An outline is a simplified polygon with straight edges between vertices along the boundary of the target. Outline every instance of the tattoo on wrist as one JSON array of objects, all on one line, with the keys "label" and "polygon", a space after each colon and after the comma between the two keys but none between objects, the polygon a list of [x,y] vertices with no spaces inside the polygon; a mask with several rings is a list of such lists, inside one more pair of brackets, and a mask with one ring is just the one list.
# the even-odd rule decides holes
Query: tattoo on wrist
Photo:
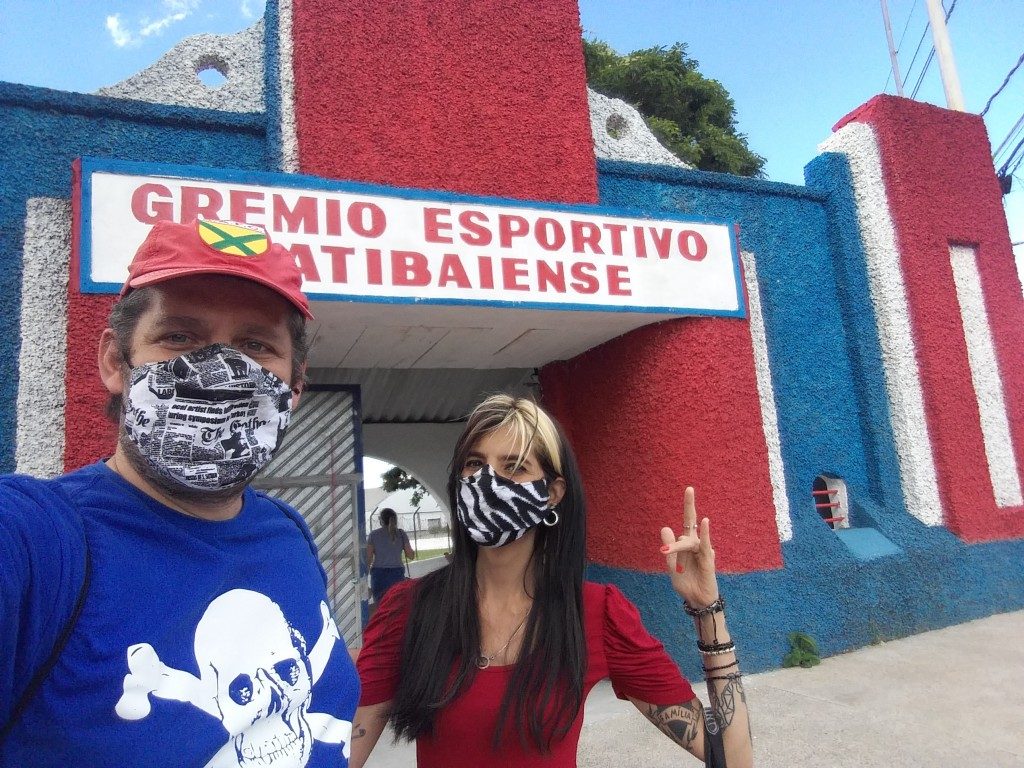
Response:
[{"label": "tattoo on wrist", "polygon": [[689,704],[660,706],[654,705],[648,705],[648,709],[644,712],[645,716],[663,732],[677,743],[685,748],[691,746],[699,733],[701,726],[701,714],[699,702],[695,708]]}]

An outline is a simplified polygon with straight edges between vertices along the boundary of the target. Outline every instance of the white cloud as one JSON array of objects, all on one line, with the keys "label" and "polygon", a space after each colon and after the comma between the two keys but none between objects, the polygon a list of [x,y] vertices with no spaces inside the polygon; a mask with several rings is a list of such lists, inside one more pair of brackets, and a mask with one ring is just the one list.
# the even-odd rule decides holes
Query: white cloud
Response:
[{"label": "white cloud", "polygon": [[106,26],[111,36],[114,43],[117,47],[123,47],[136,42],[129,31],[123,27],[119,13],[106,17]]},{"label": "white cloud", "polygon": [[116,46],[121,47],[140,44],[144,38],[160,34],[169,27],[188,18],[200,6],[201,0],[162,0],[163,15],[158,18],[142,17],[138,25],[138,29],[134,32],[123,23],[119,13],[106,18],[106,25]]},{"label": "white cloud", "polygon": [[251,19],[255,17],[255,13],[252,7],[250,0],[242,0],[240,7],[240,12],[244,18]]}]

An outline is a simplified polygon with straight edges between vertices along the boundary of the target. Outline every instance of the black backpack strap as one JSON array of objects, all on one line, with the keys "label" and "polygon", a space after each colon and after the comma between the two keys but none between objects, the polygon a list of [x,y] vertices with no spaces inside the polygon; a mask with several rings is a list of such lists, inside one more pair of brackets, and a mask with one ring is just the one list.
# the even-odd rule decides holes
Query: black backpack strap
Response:
[{"label": "black backpack strap", "polygon": [[90,583],[91,573],[91,557],[87,539],[85,541],[84,575],[73,611],[63,627],[48,658],[37,670],[12,709],[9,719],[0,730],[0,743],[6,738],[57,662],[68,641],[83,608]]}]

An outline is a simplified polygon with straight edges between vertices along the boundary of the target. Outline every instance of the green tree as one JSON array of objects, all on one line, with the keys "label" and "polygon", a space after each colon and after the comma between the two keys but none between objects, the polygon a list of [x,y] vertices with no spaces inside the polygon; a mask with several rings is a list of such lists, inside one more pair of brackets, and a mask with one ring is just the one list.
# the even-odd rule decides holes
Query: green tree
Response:
[{"label": "green tree", "polygon": [[734,102],[720,82],[704,77],[698,70],[698,62],[687,56],[686,44],[677,43],[670,47],[652,47],[620,56],[607,43],[597,40],[583,40],[588,82],[593,89],[609,97],[621,99],[633,105],[644,115],[648,126],[661,143],[682,160],[698,169],[749,176],[762,176],[765,159],[748,149],[746,136],[736,131]]},{"label": "green tree", "polygon": [[399,490],[414,489],[410,502],[413,507],[418,508],[422,500],[428,493],[426,488],[415,478],[399,467],[396,466],[381,474],[382,484],[382,490],[389,494]]}]

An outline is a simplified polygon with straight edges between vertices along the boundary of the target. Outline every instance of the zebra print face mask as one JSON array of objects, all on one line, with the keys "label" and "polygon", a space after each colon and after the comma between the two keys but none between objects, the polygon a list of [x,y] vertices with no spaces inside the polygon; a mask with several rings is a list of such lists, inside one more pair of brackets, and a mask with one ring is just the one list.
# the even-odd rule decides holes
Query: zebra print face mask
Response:
[{"label": "zebra print face mask", "polygon": [[553,511],[547,507],[549,499],[547,479],[543,479],[520,484],[497,475],[490,466],[486,465],[472,475],[461,479],[457,504],[457,518],[478,545],[488,547],[499,547],[519,539],[530,529],[542,523]]}]

